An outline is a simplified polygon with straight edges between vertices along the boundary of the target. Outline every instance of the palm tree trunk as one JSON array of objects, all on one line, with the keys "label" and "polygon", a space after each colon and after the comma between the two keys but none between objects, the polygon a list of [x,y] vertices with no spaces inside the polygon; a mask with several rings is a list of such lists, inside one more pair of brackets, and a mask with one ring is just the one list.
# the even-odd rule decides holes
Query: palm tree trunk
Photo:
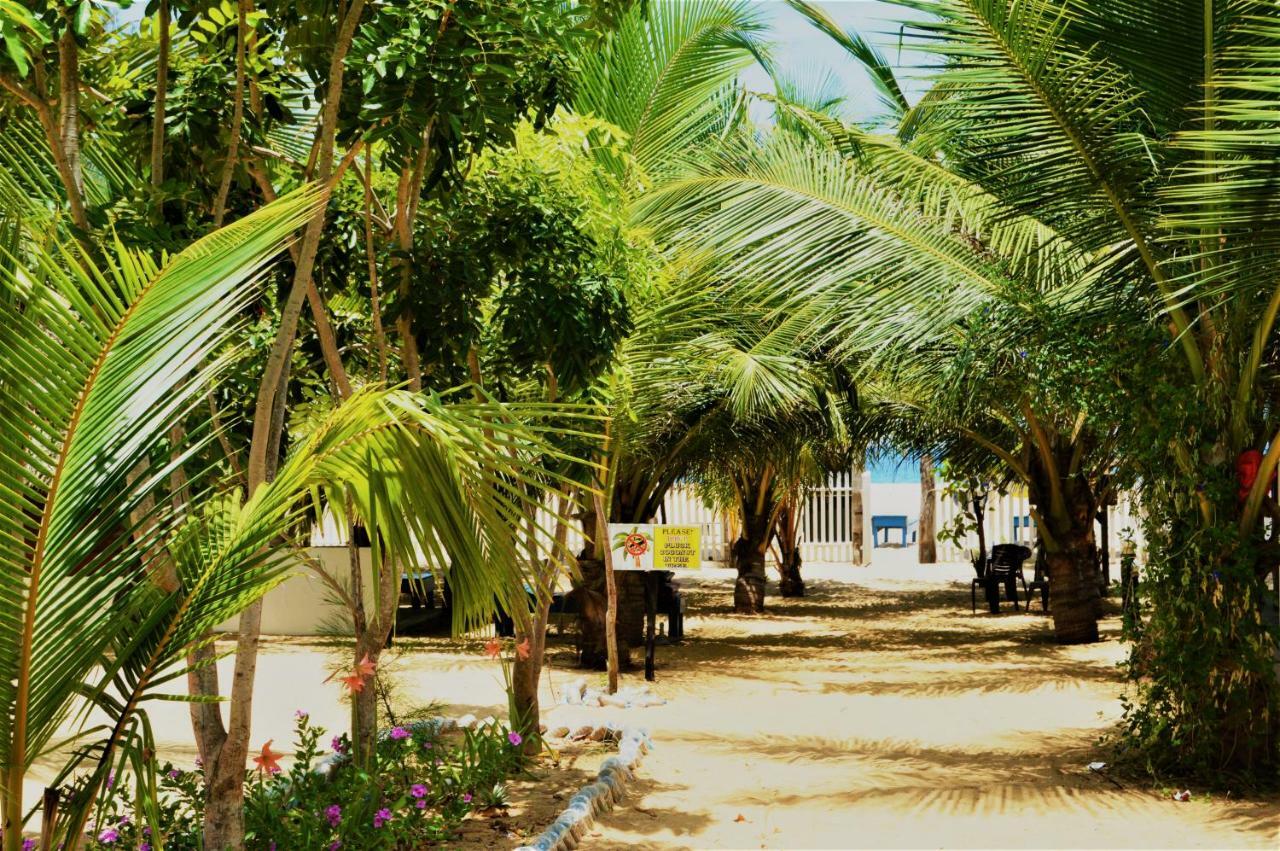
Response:
[{"label": "palm tree trunk", "polygon": [[779,511],[775,532],[775,539],[779,547],[780,596],[785,597],[804,597],[805,587],[801,572],[802,559],[799,549],[799,501],[802,497],[797,493],[791,496]]},{"label": "palm tree trunk", "polygon": [[921,456],[920,466],[921,486],[921,497],[918,530],[918,561],[922,564],[932,564],[937,562],[936,547],[936,488],[932,457],[927,453]]},{"label": "palm tree trunk", "polygon": [[1047,483],[1034,481],[1029,491],[1033,504],[1037,506],[1037,518],[1045,551],[1050,587],[1050,605],[1056,641],[1061,644],[1095,643],[1099,638],[1098,623],[1101,607],[1097,578],[1097,551],[1093,526],[1096,507],[1088,485],[1079,479],[1060,483],[1063,504],[1057,509],[1051,507],[1052,500],[1046,499]]}]

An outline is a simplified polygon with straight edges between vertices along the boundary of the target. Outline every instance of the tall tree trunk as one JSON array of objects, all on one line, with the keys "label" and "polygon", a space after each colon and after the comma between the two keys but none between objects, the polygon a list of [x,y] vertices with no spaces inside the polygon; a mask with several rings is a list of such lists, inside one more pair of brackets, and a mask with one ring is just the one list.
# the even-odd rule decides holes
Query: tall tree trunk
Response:
[{"label": "tall tree trunk", "polygon": [[918,529],[918,561],[922,564],[932,564],[937,562],[936,545],[936,488],[932,456],[926,453],[922,455],[920,463],[921,495]]},{"label": "tall tree trunk", "polygon": [[88,224],[84,217],[83,204],[84,191],[81,161],[79,99],[79,56],[69,7],[63,6],[63,31],[59,41],[59,140],[70,182],[69,192],[73,191],[70,199],[74,215],[75,206],[80,205],[80,215],[77,223],[87,230]]},{"label": "tall tree trunk", "polygon": [[248,0],[238,0],[238,14],[236,58],[236,80],[233,98],[233,110],[230,131],[230,137],[219,186],[213,205],[213,220],[215,229],[220,228],[224,221],[227,201],[237,162],[242,130],[246,82],[246,49],[249,26],[247,20]]},{"label": "tall tree trunk", "polygon": [[557,500],[557,517],[554,533],[554,548],[552,556],[542,560],[542,567],[538,579],[537,600],[530,630],[522,635],[517,633],[517,641],[528,640],[528,654],[522,658],[518,652],[512,667],[513,707],[515,717],[511,719],[513,725],[518,723],[524,738],[523,750],[526,755],[534,755],[539,751],[540,710],[538,688],[545,659],[546,637],[549,620],[549,611],[559,569],[558,559],[565,557],[568,525],[565,519],[570,507],[570,494],[561,492]]},{"label": "tall tree trunk", "polygon": [[[243,783],[249,747],[253,693],[262,610],[261,600],[249,606],[241,615],[230,705],[230,721],[226,739],[209,773],[209,800],[204,819],[204,844],[206,849],[240,848],[244,845]],[[268,450],[275,440],[272,430],[276,405],[284,403],[285,389],[283,378],[296,335],[301,308],[311,282],[311,275],[325,220],[326,207],[319,208],[306,227],[291,289],[285,302],[278,331],[269,355],[256,401],[246,483],[250,494],[268,480]],[[346,57],[366,0],[353,0],[340,26],[330,62],[328,86],[317,144],[317,182],[327,184],[331,175],[338,109]]]},{"label": "tall tree trunk", "polygon": [[382,319],[382,309],[379,289],[375,242],[374,238],[372,204],[373,200],[372,183],[372,151],[367,149],[366,154],[364,189],[364,230],[366,257],[368,268],[371,312],[376,351],[378,356],[380,382],[386,384],[389,374],[387,341]]},{"label": "tall tree trunk", "polygon": [[155,218],[160,221],[163,217],[163,206],[159,200],[159,189],[164,180],[165,119],[169,73],[170,35],[171,26],[169,0],[160,0],[157,21],[158,47],[156,79],[156,86],[150,154],[150,185],[157,195],[155,199]]}]

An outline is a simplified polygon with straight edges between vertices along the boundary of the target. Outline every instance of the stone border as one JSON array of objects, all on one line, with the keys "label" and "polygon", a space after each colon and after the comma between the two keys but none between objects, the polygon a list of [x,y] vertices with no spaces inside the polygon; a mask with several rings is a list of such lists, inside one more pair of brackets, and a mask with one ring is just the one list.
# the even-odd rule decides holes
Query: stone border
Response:
[{"label": "stone border", "polygon": [[619,753],[604,760],[595,781],[581,788],[570,800],[569,805],[546,830],[530,843],[519,847],[515,851],[573,851],[597,817],[611,810],[625,796],[627,784],[635,779],[634,772],[646,752],[653,746],[646,731],[638,728],[621,728],[607,723],[604,728],[618,735]]}]

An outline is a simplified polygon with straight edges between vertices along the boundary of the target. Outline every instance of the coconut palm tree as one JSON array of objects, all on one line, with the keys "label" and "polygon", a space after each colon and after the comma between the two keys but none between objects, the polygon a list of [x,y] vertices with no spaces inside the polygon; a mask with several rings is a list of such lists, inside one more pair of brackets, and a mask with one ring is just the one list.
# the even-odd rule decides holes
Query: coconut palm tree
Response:
[{"label": "coconut palm tree", "polygon": [[[799,146],[741,151],[652,193],[648,201],[731,261],[792,309],[805,304],[848,349],[868,350],[896,339],[920,345],[1003,293],[1031,284],[1068,312],[1106,306],[1117,292],[1146,304],[1167,329],[1170,354],[1155,353],[1176,396],[1133,407],[1123,422],[1146,421],[1131,452],[1143,467],[1144,497],[1153,518],[1153,594],[1169,583],[1141,668],[1146,679],[1133,731],[1173,762],[1254,767],[1277,761],[1278,692],[1270,658],[1276,638],[1259,613],[1263,578],[1279,557],[1267,494],[1280,457],[1275,411],[1275,319],[1280,310],[1280,255],[1274,229],[1280,189],[1270,172],[1277,154],[1275,95],[1280,33],[1274,0],[1143,2],[1120,0],[903,0],[899,5],[923,14],[906,26],[938,60],[930,95],[903,112],[913,129],[881,139],[853,128],[840,142],[856,161]],[[1187,636],[1194,634],[1203,668],[1185,666]],[[1039,451],[1046,468],[1062,466],[1052,445]],[[1204,672],[1225,663],[1240,675],[1219,679]],[[1196,743],[1173,756],[1173,740]],[[1198,588],[1192,598],[1172,588]]]}]

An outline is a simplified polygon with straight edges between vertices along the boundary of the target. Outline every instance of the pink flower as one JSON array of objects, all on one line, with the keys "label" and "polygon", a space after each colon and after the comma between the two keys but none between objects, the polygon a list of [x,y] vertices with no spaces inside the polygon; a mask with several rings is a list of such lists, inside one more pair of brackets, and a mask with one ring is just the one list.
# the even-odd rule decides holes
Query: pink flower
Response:
[{"label": "pink flower", "polygon": [[109,844],[116,842],[119,838],[119,832],[114,828],[106,828],[100,832],[97,838],[100,843]]},{"label": "pink flower", "polygon": [[521,735],[513,730],[507,737],[511,745],[516,746],[521,745],[523,740]]},{"label": "pink flower", "polygon": [[384,807],[377,811],[374,817],[373,824],[374,828],[380,828],[387,822],[391,820],[392,816],[391,811],[387,808]]},{"label": "pink flower", "polygon": [[335,838],[328,847],[329,851],[338,851],[342,846],[341,840]]},{"label": "pink flower", "polygon": [[426,808],[427,803],[424,799],[420,799],[415,802],[416,807],[421,810]]},{"label": "pink flower", "polygon": [[463,795],[462,799],[464,803],[470,803],[472,800],[472,794],[468,792]]},{"label": "pink flower", "polygon": [[422,784],[414,784],[410,790],[412,797],[419,799],[425,798],[428,790],[426,786]]},{"label": "pink flower", "polygon": [[337,827],[341,821],[341,807],[337,803],[326,808],[325,813],[327,820],[331,827]]},{"label": "pink flower", "polygon": [[331,740],[331,748],[336,753],[345,753],[347,749],[340,736],[334,736]]},{"label": "pink flower", "polygon": [[175,781],[179,780],[182,776],[182,772],[175,768],[170,770],[166,773],[169,780]]},{"label": "pink flower", "polygon": [[405,728],[401,726],[394,726],[390,732],[390,739],[398,741],[410,737],[410,732]]},{"label": "pink flower", "polygon": [[22,851],[33,851],[36,847],[36,840],[34,839],[28,838],[23,840],[22,847]]},{"label": "pink flower", "polygon": [[295,718],[300,720],[309,718],[309,713],[301,709],[297,709],[295,712]]}]

